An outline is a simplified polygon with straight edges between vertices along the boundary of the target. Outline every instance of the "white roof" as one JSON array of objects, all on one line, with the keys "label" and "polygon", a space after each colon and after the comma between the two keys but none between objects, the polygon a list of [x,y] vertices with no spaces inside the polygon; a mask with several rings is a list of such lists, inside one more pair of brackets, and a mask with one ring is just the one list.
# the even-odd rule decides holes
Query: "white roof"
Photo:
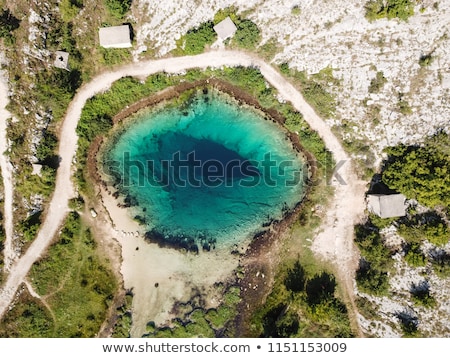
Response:
[{"label": "white roof", "polygon": [[42,165],[33,163],[32,166],[32,175],[36,175],[41,176]]},{"label": "white roof", "polygon": [[54,66],[58,68],[64,69],[68,69],[68,65],[69,53],[62,51],[56,51],[55,53],[55,57]]},{"label": "white roof", "polygon": [[220,39],[224,40],[234,35],[237,29],[237,28],[229,16],[216,25],[215,24],[214,29]]},{"label": "white roof", "polygon": [[100,28],[99,33],[100,45],[105,48],[127,48],[132,46],[131,42],[130,33],[130,29],[128,25],[122,25],[120,26],[114,26],[110,27]]},{"label": "white roof", "polygon": [[408,205],[406,203],[406,197],[402,194],[393,194],[389,195],[377,194],[368,195],[368,209],[375,214],[382,218],[401,217],[406,215],[406,210]]}]

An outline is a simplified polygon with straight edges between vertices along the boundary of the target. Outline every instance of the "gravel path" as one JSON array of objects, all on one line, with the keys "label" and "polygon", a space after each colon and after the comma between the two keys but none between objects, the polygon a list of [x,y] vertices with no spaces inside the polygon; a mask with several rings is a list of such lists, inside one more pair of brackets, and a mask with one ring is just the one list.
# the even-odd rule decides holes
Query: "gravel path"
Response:
[{"label": "gravel path", "polygon": [[4,220],[3,224],[5,232],[5,238],[3,256],[4,254],[4,268],[7,273],[10,269],[14,260],[17,256],[13,246],[13,184],[12,173],[13,169],[6,152],[7,154],[8,147],[6,131],[7,127],[7,121],[11,116],[10,112],[5,109],[9,101],[8,92],[8,87],[6,77],[3,71],[0,71],[0,167],[3,181],[4,195],[4,206],[3,210]]},{"label": "gravel path", "polygon": [[109,88],[113,82],[125,76],[133,76],[142,77],[162,71],[173,73],[181,72],[190,68],[197,68],[229,66],[254,66],[259,68],[269,83],[276,88],[282,97],[292,103],[297,110],[301,112],[310,126],[320,134],[328,149],[332,152],[337,163],[344,163],[338,173],[345,182],[345,185],[335,181],[335,196],[327,212],[324,223],[313,244],[313,250],[325,258],[339,263],[339,270],[346,283],[348,293],[353,305],[353,286],[351,276],[354,271],[355,258],[353,247],[353,225],[362,213],[364,206],[363,200],[364,186],[357,179],[348,156],[331,130],[306,102],[299,92],[271,66],[261,60],[246,53],[235,51],[218,50],[199,55],[138,62],[118,68],[111,72],[106,72],[96,77],[80,89],[69,107],[61,128],[59,154],[61,161],[57,174],[55,191],[51,200],[45,220],[36,238],[25,254],[12,267],[6,282],[0,292],[0,317],[4,314],[12,301],[19,286],[24,280],[33,263],[43,254],[62,223],[68,211],[68,200],[72,197],[74,192],[71,180],[73,158],[76,152],[77,136],[75,130],[83,107],[87,99]]}]

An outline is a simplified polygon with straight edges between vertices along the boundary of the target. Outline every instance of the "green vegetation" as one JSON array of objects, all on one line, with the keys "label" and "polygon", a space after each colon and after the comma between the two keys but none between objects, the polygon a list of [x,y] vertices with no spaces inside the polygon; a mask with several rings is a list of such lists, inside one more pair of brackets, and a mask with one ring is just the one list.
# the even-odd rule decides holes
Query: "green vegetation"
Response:
[{"label": "green vegetation", "polygon": [[407,220],[401,222],[398,228],[399,233],[408,243],[415,244],[420,244],[426,239],[435,246],[442,246],[448,243],[450,238],[450,231],[446,223],[438,213],[432,211],[421,214],[418,214],[413,216]]},{"label": "green vegetation", "polygon": [[428,261],[427,258],[421,249],[421,245],[419,243],[413,242],[415,243],[408,244],[405,249],[406,253],[405,256],[405,260],[410,266],[415,267],[422,267],[426,265]]},{"label": "green vegetation", "polygon": [[293,6],[291,10],[291,14],[297,16],[301,14],[301,9],[299,5],[294,5],[296,6]]},{"label": "green vegetation", "polygon": [[20,24],[20,20],[15,17],[8,9],[3,9],[0,14],[0,38],[4,39],[6,45],[10,46],[14,44],[15,40],[14,31],[19,28]]},{"label": "green vegetation", "polygon": [[118,307],[116,311],[117,315],[117,320],[115,325],[111,337],[114,338],[130,338],[130,331],[132,323],[132,307],[133,293],[131,290],[126,292],[124,299],[124,303],[119,307]]},{"label": "green vegetation", "polygon": [[229,7],[224,9],[220,9],[215,15],[213,21],[208,21],[203,23],[196,27],[191,29],[177,41],[177,48],[172,52],[176,55],[193,55],[202,53],[205,49],[205,47],[214,43],[218,37],[214,30],[214,26],[229,16],[236,26],[237,29],[231,41],[227,39],[227,44],[235,45],[238,47],[251,50],[256,48],[261,39],[260,29],[251,20],[242,18],[236,14],[237,9],[234,7]]},{"label": "green vegetation", "polygon": [[430,208],[440,207],[446,210],[450,209],[450,136],[443,131],[430,138],[421,146],[408,146],[401,144],[395,147],[390,147],[386,151],[389,156],[382,174],[383,181],[391,188],[403,193],[408,198],[415,199],[420,203]]},{"label": "green vegetation", "polygon": [[130,52],[129,49],[123,48],[125,49],[119,48],[105,48],[101,47],[99,48],[99,52],[101,55],[101,63],[107,66],[112,66],[122,64],[130,61],[132,57]]},{"label": "green vegetation", "polygon": [[5,317],[0,326],[0,336],[7,337],[95,337],[106,316],[117,288],[114,276],[97,252],[95,241],[89,228],[85,227],[79,215],[75,212],[71,212],[68,216],[56,243],[50,247],[46,255],[32,266],[30,273],[30,279],[41,299],[30,298],[25,291],[12,311]]},{"label": "green vegetation", "polygon": [[436,304],[436,300],[431,296],[430,289],[429,285],[427,281],[423,281],[417,285],[416,284],[412,284],[411,291],[411,297],[415,304],[428,308],[433,308]]},{"label": "green vegetation", "polygon": [[336,109],[336,98],[325,89],[330,83],[333,85],[339,85],[339,81],[333,77],[331,68],[329,67],[323,69],[316,75],[309,76],[303,71],[301,72],[291,68],[287,63],[282,63],[279,68],[282,74],[294,80],[294,82],[298,87],[305,98],[314,108],[318,114],[324,118],[333,117]]},{"label": "green vegetation", "polygon": [[414,14],[414,10],[415,0],[391,0],[387,1],[383,0],[370,0],[365,4],[365,8],[366,12],[365,15],[368,20],[371,21],[383,18],[391,19],[396,18],[405,21]]},{"label": "green vegetation", "polygon": [[412,114],[412,109],[409,104],[403,97],[403,95],[401,95],[399,96],[398,105],[398,111],[402,114],[406,116]]},{"label": "green vegetation", "polygon": [[417,337],[419,336],[419,332],[418,329],[419,323],[417,317],[416,317],[411,313],[407,311],[402,311],[404,312],[398,312],[396,315],[399,320],[400,324],[404,337],[412,338]]},{"label": "green vegetation", "polygon": [[201,24],[198,27],[191,29],[183,36],[177,41],[177,48],[175,52],[176,55],[193,55],[202,53],[207,45],[210,45],[216,40],[217,36],[213,28],[214,26],[213,22],[209,21]]},{"label": "green vegetation", "polygon": [[442,250],[443,251],[439,251],[435,252],[433,256],[431,261],[434,273],[439,277],[442,278],[446,278],[450,277],[450,256],[447,252]]},{"label": "green vegetation", "polygon": [[5,338],[48,338],[53,337],[53,333],[55,328],[52,314],[38,299],[31,296],[26,289],[25,289],[12,309],[0,322],[0,337]]},{"label": "green vegetation", "polygon": [[391,253],[385,246],[382,240],[379,232],[379,228],[374,225],[369,219],[363,224],[355,225],[355,242],[359,249],[361,254],[361,258],[359,267],[356,273],[356,280],[359,290],[366,293],[377,295],[387,295],[389,288],[389,281],[388,274],[391,270],[393,265],[391,258]]},{"label": "green vegetation", "polygon": [[259,29],[255,23],[248,19],[243,19],[236,24],[237,30],[233,38],[233,42],[239,47],[246,49],[254,49],[261,39],[261,35]]},{"label": "green vegetation", "polygon": [[[166,338],[212,337],[233,337],[232,322],[237,313],[236,309],[240,299],[240,288],[235,286],[230,286],[221,293],[223,297],[222,303],[218,307],[205,310],[199,305],[199,297],[194,297],[188,302],[178,304],[179,309],[185,308],[186,313],[180,317],[173,319],[169,325],[158,327],[152,322],[147,323],[147,332],[143,337]],[[220,291],[220,287],[216,284],[218,290]]]},{"label": "green vegetation", "polygon": [[379,71],[376,73],[376,77],[371,80],[368,90],[369,93],[377,93],[380,91],[387,81],[387,80],[384,76],[383,72],[381,71]]},{"label": "green vegetation", "polygon": [[274,286],[264,305],[256,313],[252,322],[253,331],[252,335],[263,337],[283,338],[292,337],[353,337],[346,307],[336,294],[337,285],[334,276],[325,271],[319,272],[313,272],[304,268],[300,262],[296,261],[282,268],[276,279]]},{"label": "green vegetation", "polygon": [[268,62],[271,62],[274,57],[278,53],[282,50],[278,41],[274,38],[270,38],[270,39],[260,46],[259,46],[257,50],[258,54]]},{"label": "green vegetation", "polygon": [[131,8],[132,0],[104,0],[106,7],[108,10],[111,16],[112,16],[118,20],[122,20],[127,13],[130,9]]},{"label": "green vegetation", "polygon": [[78,14],[83,7],[83,0],[62,0],[60,3],[59,7],[61,15],[63,21],[68,23],[72,21]]},{"label": "green vegetation", "polygon": [[430,53],[422,55],[421,55],[419,59],[419,64],[421,67],[425,67],[430,65],[432,63],[433,59],[432,54]]},{"label": "green vegetation", "polygon": [[261,40],[261,36],[260,31],[256,24],[251,21],[251,20],[243,18],[237,14],[237,8],[233,6],[224,9],[220,9],[215,15],[213,21],[215,25],[229,16],[230,18],[236,26],[237,29],[231,41],[231,44],[241,48],[251,50],[255,49]]}]

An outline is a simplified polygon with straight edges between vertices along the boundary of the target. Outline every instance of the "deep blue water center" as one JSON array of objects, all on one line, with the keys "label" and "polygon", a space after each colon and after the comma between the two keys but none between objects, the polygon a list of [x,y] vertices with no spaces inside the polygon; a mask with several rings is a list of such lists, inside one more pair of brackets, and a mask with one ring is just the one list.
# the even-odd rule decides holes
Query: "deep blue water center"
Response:
[{"label": "deep blue water center", "polygon": [[235,243],[252,236],[273,220],[279,220],[303,198],[306,169],[303,156],[294,149],[283,128],[252,108],[238,104],[235,100],[215,91],[206,94],[200,91],[180,108],[169,106],[165,108],[151,109],[130,120],[115,132],[108,144],[101,159],[104,171],[127,202],[132,204],[130,210],[133,216],[139,216],[145,223],[149,232],[163,240],[183,242],[187,240],[203,242],[213,242],[217,245]]}]

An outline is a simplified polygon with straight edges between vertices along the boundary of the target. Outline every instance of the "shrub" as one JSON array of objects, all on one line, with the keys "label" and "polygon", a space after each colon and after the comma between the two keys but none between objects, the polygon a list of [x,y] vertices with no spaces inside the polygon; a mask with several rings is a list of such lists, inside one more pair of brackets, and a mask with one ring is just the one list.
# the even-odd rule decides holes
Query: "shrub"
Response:
[{"label": "shrub", "polygon": [[436,304],[436,300],[432,297],[430,293],[430,289],[429,285],[427,281],[422,281],[421,283],[417,284],[417,285],[413,283],[411,286],[411,291],[410,289],[412,299],[416,304],[429,308],[433,308]]},{"label": "shrub", "polygon": [[177,41],[178,50],[181,54],[192,55],[203,53],[205,46],[213,43],[217,37],[217,36],[213,28],[214,24],[210,21],[208,22],[202,23],[199,27],[189,30],[182,38]]},{"label": "shrub", "polygon": [[365,8],[366,12],[365,15],[368,20],[371,21],[383,18],[393,19],[394,18],[398,18],[405,21],[414,14],[414,2],[410,0],[391,0],[387,1],[383,0],[371,0],[366,3]]},{"label": "shrub", "polygon": [[389,288],[389,282],[388,273],[386,272],[371,266],[370,263],[361,263],[356,273],[356,280],[358,287],[358,289],[362,292],[379,296],[387,295]]},{"label": "shrub", "polygon": [[426,265],[427,263],[427,259],[425,255],[422,251],[420,247],[420,244],[416,243],[411,243],[413,244],[408,245],[406,249],[405,261],[411,266],[414,267],[421,267]]},{"label": "shrub", "polygon": [[105,4],[111,16],[115,17],[116,19],[121,20],[130,9],[131,8],[132,0],[105,0]]},{"label": "shrub", "polygon": [[375,93],[379,92],[384,85],[387,81],[387,80],[384,76],[383,72],[382,71],[378,71],[376,74],[375,78],[372,79],[369,86],[368,91],[370,93]]},{"label": "shrub", "polygon": [[261,39],[260,31],[256,24],[250,20],[246,19],[241,21],[237,25],[237,30],[233,38],[236,44],[240,47],[247,49],[254,49]]},{"label": "shrub", "polygon": [[442,246],[449,242],[450,235],[450,231],[446,223],[438,213],[434,212],[428,212],[423,214],[418,214],[414,216],[409,220],[400,224],[398,230],[400,235],[406,239],[409,243],[420,243],[426,239],[436,246]]},{"label": "shrub", "polygon": [[15,37],[14,39],[13,31],[20,27],[20,20],[15,17],[8,9],[4,9],[0,14],[0,38],[5,38],[6,44],[10,45],[15,42]]}]

